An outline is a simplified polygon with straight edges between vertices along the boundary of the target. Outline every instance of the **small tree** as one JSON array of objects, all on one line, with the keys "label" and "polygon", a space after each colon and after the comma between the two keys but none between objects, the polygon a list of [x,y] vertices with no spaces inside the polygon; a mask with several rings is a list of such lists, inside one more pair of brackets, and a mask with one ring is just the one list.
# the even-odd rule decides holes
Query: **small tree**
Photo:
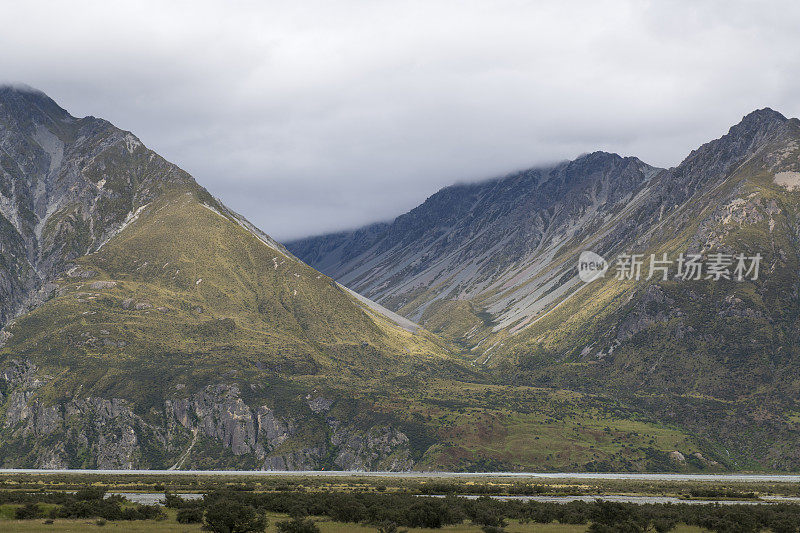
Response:
[{"label": "small tree", "polygon": [[21,507],[16,509],[15,514],[15,519],[22,520],[40,518],[43,514],[39,507],[37,503],[29,503]]},{"label": "small tree", "polygon": [[242,533],[263,532],[267,525],[267,520],[264,514],[258,511],[254,507],[230,499],[220,499],[207,507],[205,514],[206,527],[215,533]]},{"label": "small tree", "polygon": [[200,507],[186,507],[178,510],[176,518],[178,522],[182,524],[199,523],[203,521],[203,509]]},{"label": "small tree", "polygon": [[80,501],[88,501],[101,500],[105,497],[106,489],[102,487],[94,486],[87,486],[82,488],[75,493],[75,498]]},{"label": "small tree", "polygon": [[308,518],[295,518],[289,521],[278,522],[276,525],[279,533],[320,533],[319,529],[314,522],[314,521]]}]

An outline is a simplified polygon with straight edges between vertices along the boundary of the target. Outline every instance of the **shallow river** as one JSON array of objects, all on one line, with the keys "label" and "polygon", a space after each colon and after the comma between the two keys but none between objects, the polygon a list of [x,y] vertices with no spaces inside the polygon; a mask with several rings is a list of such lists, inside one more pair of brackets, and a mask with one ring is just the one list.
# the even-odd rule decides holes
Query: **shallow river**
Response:
[{"label": "shallow river", "polygon": [[[28,469],[0,469],[0,473],[84,474],[109,475],[168,475],[253,476],[360,477],[416,478],[454,479],[465,478],[553,479],[594,480],[702,481],[733,482],[739,483],[756,482],[777,482],[800,483],[800,475],[786,474],[679,474],[657,473],[569,473],[565,472],[551,473],[489,472],[475,473],[427,472],[368,472],[346,471],[240,471],[236,470],[220,471],[166,470],[50,470]],[[497,499],[564,503],[574,501],[593,501],[598,498],[603,500],[629,503],[752,504],[766,504],[784,502],[800,503],[800,498],[793,497],[765,496],[758,500],[682,500],[676,497],[615,495],[547,496],[537,495],[533,496],[491,496]],[[145,504],[159,503],[164,497],[163,493],[114,493],[121,494],[132,501]],[[186,499],[202,498],[200,494],[179,494]],[[479,497],[466,494],[466,499]]]}]

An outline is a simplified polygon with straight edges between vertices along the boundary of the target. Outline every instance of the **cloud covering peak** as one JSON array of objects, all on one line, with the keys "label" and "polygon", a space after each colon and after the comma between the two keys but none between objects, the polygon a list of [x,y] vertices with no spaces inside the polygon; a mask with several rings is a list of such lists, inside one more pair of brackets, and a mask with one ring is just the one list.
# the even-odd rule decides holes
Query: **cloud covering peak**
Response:
[{"label": "cloud covering peak", "polygon": [[0,55],[1,82],[23,82],[42,90],[75,116],[97,115],[137,134],[147,145],[192,173],[200,183],[275,237],[285,239],[392,218],[451,182],[480,179],[601,149],[636,156],[653,165],[674,166],[693,148],[721,134],[748,112],[768,106],[790,117],[799,115],[800,69],[800,5],[789,1],[772,3],[599,1],[566,3],[502,0],[490,2],[142,2],[29,2],[5,7],[0,47],[13,53]]}]

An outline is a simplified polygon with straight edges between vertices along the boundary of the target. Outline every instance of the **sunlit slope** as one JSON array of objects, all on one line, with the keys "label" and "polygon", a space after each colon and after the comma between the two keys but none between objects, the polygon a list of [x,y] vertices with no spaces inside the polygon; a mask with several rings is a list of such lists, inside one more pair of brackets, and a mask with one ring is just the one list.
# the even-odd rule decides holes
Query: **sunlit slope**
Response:
[{"label": "sunlit slope", "polygon": [[[505,343],[512,362],[497,363],[517,367],[517,382],[618,392],[630,402],[647,410],[663,422],[675,424],[696,435],[719,443],[739,467],[798,468],[800,456],[794,444],[800,435],[798,393],[800,389],[800,294],[797,281],[800,274],[800,189],[800,121],[778,118],[765,135],[756,136],[749,151],[734,152],[732,134],[698,149],[673,174],[704,176],[692,166],[717,162],[722,155],[733,159],[727,169],[707,177],[697,194],[641,233],[637,240],[610,250],[609,259],[622,252],[642,254],[645,259],[640,280],[616,280],[614,264],[605,279],[591,282]],[[676,278],[676,264],[669,279],[647,279],[651,254],[677,259],[680,253],[700,254],[706,264],[717,254],[761,256],[759,277],[746,276],[744,280],[712,279],[687,280]]]},{"label": "sunlit slope", "polygon": [[[710,453],[687,433],[663,426],[620,404],[565,391],[503,387],[484,383],[428,332],[403,329],[248,226],[197,187],[178,188],[147,205],[129,225],[97,252],[82,258],[58,283],[58,295],[11,326],[12,337],[3,350],[6,365],[13,360],[32,361],[44,386],[22,385],[23,408],[18,410],[13,392],[6,403],[7,420],[20,420],[6,428],[0,446],[0,460],[11,466],[46,465],[53,448],[69,443],[59,460],[72,467],[106,467],[110,466],[210,468],[340,468],[482,470],[601,469],[648,470],[723,468],[704,460],[693,466],[675,464],[669,453]],[[103,405],[131,406],[130,425],[119,428],[87,408],[74,415],[79,398],[96,398]],[[47,427],[48,408],[64,415],[65,434]],[[112,437],[130,427],[138,444],[128,451]],[[176,414],[174,405],[191,404],[190,415]],[[248,421],[253,417],[252,432],[260,436],[247,441]],[[98,416],[104,427],[95,430]]]},{"label": "sunlit slope", "polygon": [[[788,384],[784,378],[792,375],[797,362],[798,318],[800,311],[797,278],[800,267],[800,243],[797,236],[800,217],[800,191],[779,183],[783,175],[800,179],[800,123],[792,119],[773,141],[767,140],[748,157],[704,185],[697,195],[641,234],[636,241],[623,243],[607,254],[609,259],[622,252],[641,254],[644,259],[640,280],[616,279],[617,267],[614,263],[605,278],[584,286],[563,304],[536,320],[518,335],[516,353],[535,351],[559,355],[560,359],[603,365],[606,379],[615,376],[644,387],[689,391],[731,398],[757,390],[756,382],[763,381],[762,390]],[[716,254],[762,256],[757,279],[751,274],[742,279],[710,279],[706,271],[698,281],[677,278],[677,259],[680,253],[699,255],[706,266]],[[659,274],[647,280],[651,254],[660,259],[665,253],[673,262],[668,280],[662,280]],[[727,269],[732,275],[735,263]]]},{"label": "sunlit slope", "polygon": [[286,253],[280,246],[250,229],[197,188],[179,188],[147,205],[130,225],[95,253],[77,260],[75,269],[59,280],[58,296],[20,320],[8,330],[13,334],[3,351],[56,366],[96,367],[100,358],[105,369],[164,365],[166,371],[185,365],[195,371],[207,370],[216,374],[228,368],[255,366],[291,374],[315,374],[407,365],[414,361],[440,357],[446,352],[425,333],[412,334],[366,308],[327,278]]},{"label": "sunlit slope", "polygon": [[[665,427],[620,404],[565,391],[507,387],[469,382],[477,379],[424,330],[411,333],[371,310],[326,277],[295,259],[267,237],[251,231],[199,188],[177,188],[142,209],[137,218],[97,252],[85,257],[59,281],[58,295],[11,327],[13,335],[3,350],[5,362],[15,359],[34,362],[45,385],[25,396],[31,415],[5,429],[0,458],[8,465],[42,465],[58,442],[74,443],[74,434],[85,435],[89,445],[69,444],[63,457],[71,467],[108,467],[128,457],[134,467],[340,468],[481,470],[602,469],[647,470],[718,468],[708,461],[692,466],[676,465],[668,453],[709,453],[708,449],[680,430]],[[139,445],[129,454],[114,441],[116,417],[97,430],[90,410],[68,416],[78,398],[100,398],[131,407],[132,429]],[[238,442],[235,427],[246,428],[249,413],[266,404],[285,424],[285,435],[257,437],[252,445]],[[51,405],[63,412],[65,433],[36,434]],[[174,406],[183,401],[195,402],[195,421],[182,428],[174,419]],[[13,420],[21,418],[12,393],[6,406]],[[228,387],[234,387],[250,407],[234,402]],[[360,448],[373,441],[375,449]]]}]

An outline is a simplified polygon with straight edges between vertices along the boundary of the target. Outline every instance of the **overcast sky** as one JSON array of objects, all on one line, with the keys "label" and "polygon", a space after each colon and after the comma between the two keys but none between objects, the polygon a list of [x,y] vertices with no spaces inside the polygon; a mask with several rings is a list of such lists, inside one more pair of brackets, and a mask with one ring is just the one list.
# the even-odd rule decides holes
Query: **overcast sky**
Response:
[{"label": "overcast sky", "polygon": [[490,177],[600,149],[636,156],[654,165],[674,166],[699,144],[721,135],[750,110],[770,106],[789,116],[800,116],[800,2],[781,2],[503,1],[424,1],[140,2],[1,2],[0,81],[22,82],[43,90],[75,116],[96,115],[138,135],[145,144],[185,169],[223,201],[279,240],[348,228],[402,214],[447,184]]}]

